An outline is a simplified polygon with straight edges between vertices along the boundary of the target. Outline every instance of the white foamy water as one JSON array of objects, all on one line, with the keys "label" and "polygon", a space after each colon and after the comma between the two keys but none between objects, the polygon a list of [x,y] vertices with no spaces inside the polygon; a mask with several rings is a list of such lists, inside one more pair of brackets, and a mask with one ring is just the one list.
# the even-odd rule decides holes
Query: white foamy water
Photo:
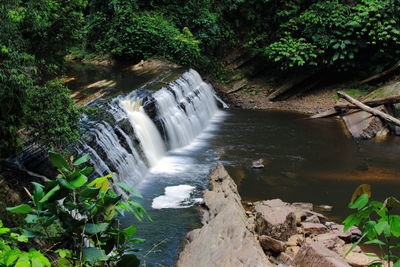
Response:
[{"label": "white foamy water", "polygon": [[189,203],[191,193],[194,191],[195,187],[190,185],[178,185],[176,186],[169,186],[165,188],[164,195],[159,196],[153,199],[152,206],[153,209],[178,208],[185,208],[191,206],[190,201]]},{"label": "white foamy water", "polygon": [[161,159],[165,154],[165,147],[163,141],[159,132],[152,120],[149,118],[143,109],[139,100],[135,102],[129,99],[121,100],[121,104],[122,104],[129,118],[142,147],[148,161],[151,167],[154,167]]}]

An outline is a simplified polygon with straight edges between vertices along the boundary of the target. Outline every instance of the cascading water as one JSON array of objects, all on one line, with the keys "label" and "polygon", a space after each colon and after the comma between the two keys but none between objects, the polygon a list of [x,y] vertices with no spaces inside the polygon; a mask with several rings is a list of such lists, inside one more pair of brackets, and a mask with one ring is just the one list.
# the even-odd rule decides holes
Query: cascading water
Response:
[{"label": "cascading water", "polygon": [[[110,172],[116,172],[118,180],[123,180],[132,184],[139,182],[150,168],[155,167],[165,155],[168,149],[177,149],[190,144],[196,136],[204,130],[218,110],[215,93],[211,85],[204,82],[196,71],[190,69],[173,82],[157,91],[140,90],[141,94],[135,91],[127,96],[114,99],[107,104],[104,117],[110,117],[107,121],[91,122],[92,126],[83,139],[78,152],[91,154],[92,161],[98,174],[103,175]],[[154,110],[149,115],[146,110]]]},{"label": "cascading water", "polygon": [[150,166],[153,167],[158,163],[165,154],[165,147],[160,134],[154,124],[145,112],[141,104],[141,100],[137,100],[136,102],[132,102],[129,98],[121,101],[123,107],[128,116],[142,147]]}]

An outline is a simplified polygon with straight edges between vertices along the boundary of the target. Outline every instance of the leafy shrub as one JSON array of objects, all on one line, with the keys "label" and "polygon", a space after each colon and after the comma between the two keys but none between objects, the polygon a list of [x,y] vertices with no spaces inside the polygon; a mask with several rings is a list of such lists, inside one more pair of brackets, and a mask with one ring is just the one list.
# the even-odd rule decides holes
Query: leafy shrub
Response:
[{"label": "leafy shrub", "polygon": [[384,202],[374,201],[370,199],[371,195],[370,186],[366,184],[359,186],[353,195],[349,208],[357,210],[355,213],[347,217],[344,221],[344,231],[346,231],[353,226],[362,226],[363,234],[361,238],[355,243],[345,256],[346,256],[361,242],[366,239],[368,240],[363,243],[366,244],[374,244],[379,246],[382,256],[370,255],[370,256],[378,258],[369,266],[382,266],[386,260],[389,266],[391,266],[390,262],[395,261],[393,267],[400,266],[400,257],[394,254],[400,247],[399,236],[400,238],[400,215],[393,213],[393,209],[400,206],[400,201],[393,197],[387,198]]},{"label": "leafy shrub", "polygon": [[92,166],[79,167],[89,161],[89,156],[85,155],[74,161],[72,157],[69,162],[56,152],[49,152],[50,161],[58,168],[60,174],[53,180],[48,181],[43,184],[33,183],[34,190],[31,194],[31,201],[27,204],[22,204],[18,206],[7,208],[9,212],[24,214],[26,224],[21,227],[23,236],[40,239],[54,244],[50,252],[57,252],[60,256],[58,264],[62,266],[111,266],[128,262],[132,266],[138,266],[139,260],[130,252],[135,251],[131,244],[145,241],[144,240],[132,237],[138,229],[133,225],[122,229],[118,217],[126,211],[131,213],[140,220],[147,215],[146,211],[139,203],[132,199],[124,200],[122,194],[118,194],[111,190],[113,186],[117,190],[140,197],[139,193],[124,183],[111,183],[112,174],[97,178],[89,182],[88,176],[93,170]]}]

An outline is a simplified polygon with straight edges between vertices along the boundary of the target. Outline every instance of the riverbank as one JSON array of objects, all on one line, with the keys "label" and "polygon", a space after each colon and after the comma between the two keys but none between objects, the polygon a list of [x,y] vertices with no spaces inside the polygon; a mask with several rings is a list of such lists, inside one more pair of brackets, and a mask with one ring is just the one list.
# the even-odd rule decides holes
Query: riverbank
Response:
[{"label": "riverbank", "polygon": [[342,225],[330,221],[323,215],[313,211],[312,203],[297,203],[289,204],[277,199],[247,204],[250,210],[244,211],[236,185],[223,166],[219,162],[209,175],[210,189],[204,192],[204,203],[201,210],[203,226],[188,233],[186,243],[177,263],[177,267],[204,266],[294,266],[305,267],[330,266],[334,267],[357,266],[368,266],[375,258],[366,256],[360,247],[356,246],[347,254],[349,250],[362,234],[355,226],[344,232]]}]

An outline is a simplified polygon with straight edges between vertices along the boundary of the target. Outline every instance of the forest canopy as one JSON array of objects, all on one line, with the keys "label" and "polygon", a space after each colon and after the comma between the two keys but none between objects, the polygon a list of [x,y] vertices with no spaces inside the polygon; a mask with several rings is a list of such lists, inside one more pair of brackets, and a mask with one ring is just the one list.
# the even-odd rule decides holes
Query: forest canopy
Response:
[{"label": "forest canopy", "polygon": [[[292,0],[288,1],[268,0],[202,0],[198,1],[164,0],[66,0],[3,0],[0,9],[0,85],[1,115],[0,128],[2,157],[13,155],[18,149],[17,131],[24,129],[32,136],[48,147],[59,147],[64,142],[76,139],[79,135],[79,112],[69,97],[68,89],[56,78],[62,76],[65,56],[72,51],[78,51],[83,55],[91,53],[106,55],[119,59],[135,61],[152,57],[160,57],[207,72],[213,72],[223,57],[235,50],[258,59],[266,67],[289,71],[300,71],[304,69],[329,69],[336,72],[361,71],[372,74],[389,67],[399,60],[400,47],[399,43],[400,33],[400,0],[344,0],[340,1]],[[52,122],[47,123],[45,118],[51,116]],[[49,143],[49,136],[58,136]]]}]

